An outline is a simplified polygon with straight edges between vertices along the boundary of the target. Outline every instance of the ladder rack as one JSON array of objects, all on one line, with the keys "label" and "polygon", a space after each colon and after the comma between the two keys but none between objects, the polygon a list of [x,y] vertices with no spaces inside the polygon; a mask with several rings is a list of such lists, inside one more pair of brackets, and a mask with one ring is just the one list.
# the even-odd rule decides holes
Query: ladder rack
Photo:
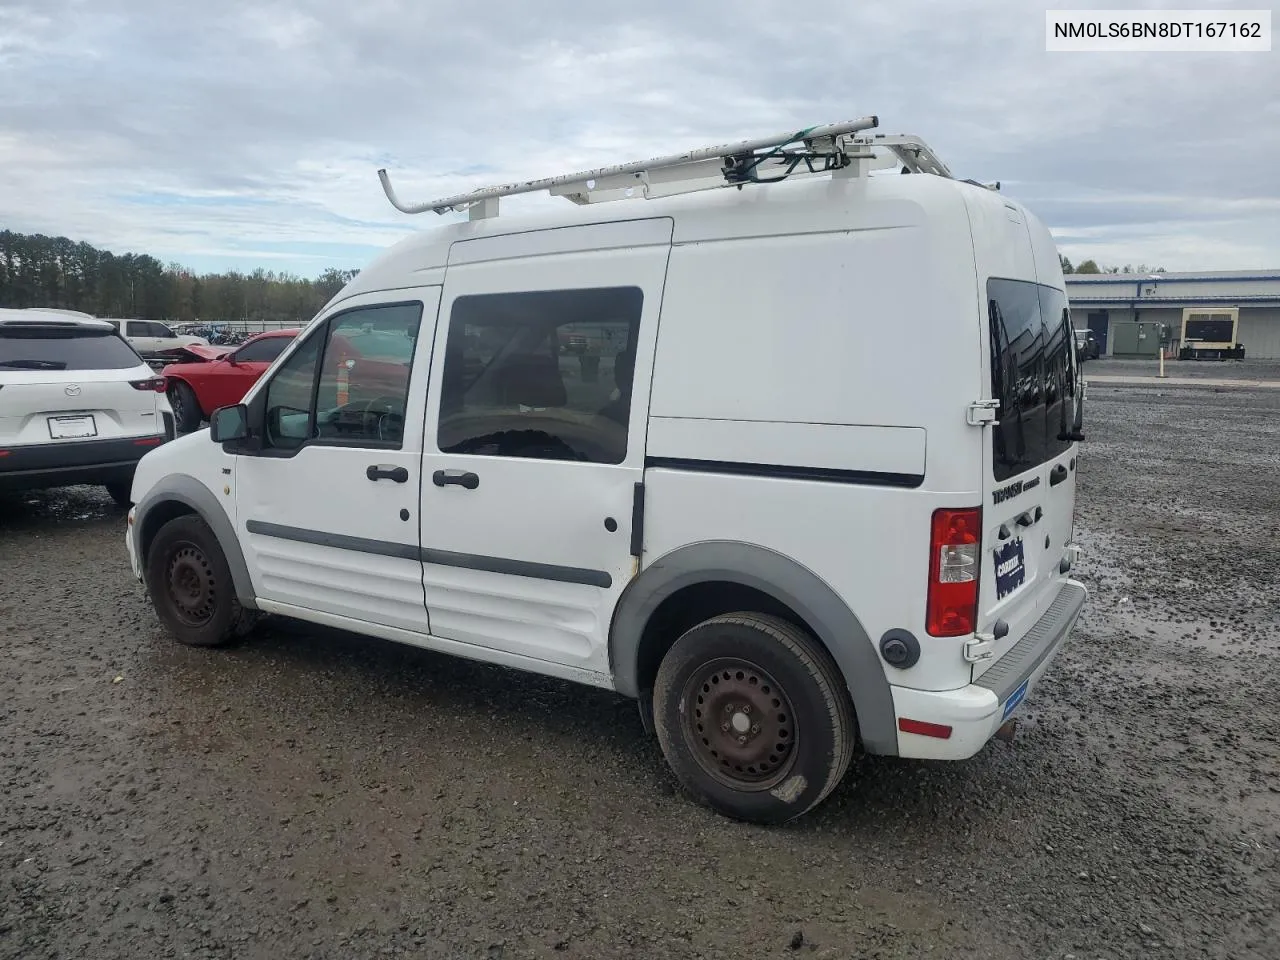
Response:
[{"label": "ladder rack", "polygon": [[500,185],[417,204],[406,204],[397,197],[385,168],[377,172],[387,198],[396,209],[409,215],[430,211],[440,214],[467,211],[471,220],[498,216],[498,198],[546,190],[552,196],[562,196],[580,205],[641,196],[647,199],[721,187],[776,182],[795,175],[830,174],[837,176],[864,176],[871,170],[902,165],[902,173],[925,173],[952,179],[952,173],[923,141],[912,135],[858,135],[879,125],[878,117],[872,116],[845,122],[816,126],[796,132],[689,150],[682,153],[542,179]]}]

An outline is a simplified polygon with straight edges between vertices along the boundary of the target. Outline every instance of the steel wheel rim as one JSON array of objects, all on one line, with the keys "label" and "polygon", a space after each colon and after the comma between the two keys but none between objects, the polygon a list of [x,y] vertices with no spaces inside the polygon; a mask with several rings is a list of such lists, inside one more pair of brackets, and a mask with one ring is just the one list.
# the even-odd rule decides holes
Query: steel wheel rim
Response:
[{"label": "steel wheel rim", "polygon": [[195,627],[203,626],[211,620],[216,610],[217,596],[217,581],[209,560],[198,546],[189,542],[177,544],[170,554],[166,568],[165,587],[171,609],[184,624]]},{"label": "steel wheel rim", "polygon": [[682,697],[683,734],[689,749],[703,770],[718,782],[735,790],[757,792],[771,789],[786,778],[795,762],[797,731],[793,706],[784,689],[769,673],[753,663],[739,658],[717,658],[698,667],[686,682]]}]

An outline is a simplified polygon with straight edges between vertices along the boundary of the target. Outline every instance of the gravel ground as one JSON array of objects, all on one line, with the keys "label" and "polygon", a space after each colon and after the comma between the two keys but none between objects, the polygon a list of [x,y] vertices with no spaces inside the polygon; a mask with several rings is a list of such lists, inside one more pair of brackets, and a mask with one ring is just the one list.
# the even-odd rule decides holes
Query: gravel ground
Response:
[{"label": "gravel ground", "polygon": [[683,957],[958,958],[1280,957],[1280,657],[1278,626],[1280,393],[1092,387],[1077,525],[1092,597],[1077,633],[1028,707],[1014,744],[994,743],[973,760],[953,765],[863,758],[827,804],[795,825],[770,829],[733,824],[682,799],[630,703],[601,692],[306,626],[275,623],[229,651],[192,651],[167,640],[126,567],[122,512],[90,488],[0,502],[0,631],[7,663],[0,673],[0,958],[47,958]]},{"label": "gravel ground", "polygon": [[[1166,376],[1180,378],[1247,380],[1271,380],[1280,379],[1280,360],[1256,360],[1246,359],[1238,361],[1187,361],[1165,360]],[[1159,369],[1159,358],[1137,359],[1106,357],[1087,361],[1081,366],[1085,377],[1096,376],[1157,376]]]}]

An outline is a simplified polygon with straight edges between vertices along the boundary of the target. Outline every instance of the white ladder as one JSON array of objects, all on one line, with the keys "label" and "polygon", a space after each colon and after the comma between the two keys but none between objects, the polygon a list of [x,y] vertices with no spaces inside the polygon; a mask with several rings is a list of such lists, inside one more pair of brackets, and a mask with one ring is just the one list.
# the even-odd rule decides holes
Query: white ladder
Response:
[{"label": "white ladder", "polygon": [[406,204],[398,199],[385,168],[377,171],[385,193],[394,208],[409,215],[430,211],[440,214],[466,211],[473,220],[498,216],[498,198],[545,190],[579,204],[603,202],[639,196],[648,199],[720,187],[773,182],[798,174],[831,174],[837,176],[864,176],[871,170],[901,165],[904,173],[924,173],[953,178],[948,168],[920,138],[910,135],[857,135],[878,126],[878,117],[872,116],[855,120],[812,127],[796,132],[695,149],[672,155],[535,180],[490,187],[422,203]]}]

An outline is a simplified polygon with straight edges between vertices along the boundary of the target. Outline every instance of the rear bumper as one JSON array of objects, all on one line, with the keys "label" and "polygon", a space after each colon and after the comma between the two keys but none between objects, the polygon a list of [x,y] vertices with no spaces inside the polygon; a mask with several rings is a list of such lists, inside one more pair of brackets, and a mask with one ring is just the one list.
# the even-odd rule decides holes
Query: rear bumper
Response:
[{"label": "rear bumper", "polygon": [[896,726],[904,718],[950,727],[950,735],[944,738],[898,731],[898,754],[908,758],[961,760],[976,755],[1030,695],[1075,625],[1087,597],[1086,588],[1076,580],[1066,580],[1046,612],[1026,634],[974,683],[949,691],[924,691],[901,687],[892,687]]},{"label": "rear bumper", "polygon": [[[85,483],[106,483],[131,477],[139,460],[147,453],[172,437],[172,432],[159,435],[8,447],[0,457],[0,489],[13,490],[63,486]],[[166,428],[172,418],[166,417]]]}]

